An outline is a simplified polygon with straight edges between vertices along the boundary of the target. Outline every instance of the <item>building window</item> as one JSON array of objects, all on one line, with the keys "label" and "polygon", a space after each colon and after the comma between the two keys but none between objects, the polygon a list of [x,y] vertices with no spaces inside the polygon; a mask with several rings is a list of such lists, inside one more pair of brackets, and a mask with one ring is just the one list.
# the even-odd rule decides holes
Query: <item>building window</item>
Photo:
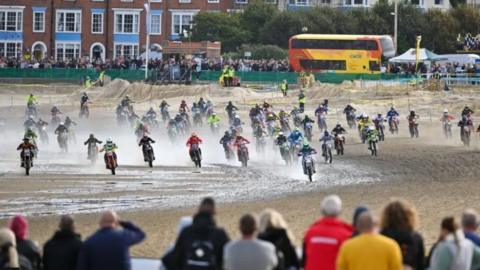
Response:
[{"label": "building window", "polygon": [[103,13],[92,13],[92,21],[91,23],[92,27],[91,32],[95,34],[103,34],[103,25],[104,21],[103,18]]},{"label": "building window", "polygon": [[45,12],[41,11],[42,12],[36,11],[34,12],[33,13],[33,32],[44,32],[45,30]]},{"label": "building window", "polygon": [[21,11],[1,11],[0,9],[0,31],[22,31],[22,26],[23,12]]},{"label": "building window", "polygon": [[161,34],[161,14],[153,14],[151,15],[150,26],[150,34],[157,34],[157,35]]},{"label": "building window", "polygon": [[220,0],[208,0],[207,3],[219,3]]},{"label": "building window", "polygon": [[160,3],[163,1],[161,0],[150,0],[151,3]]},{"label": "building window", "polygon": [[126,58],[135,59],[138,57],[139,47],[137,44],[120,44],[116,43],[115,46],[115,53],[114,57],[116,58],[122,56]]},{"label": "building window", "polygon": [[436,0],[434,1],[435,5],[443,5],[443,0]]},{"label": "building window", "polygon": [[13,41],[15,42],[0,42],[0,57],[15,58],[21,58],[22,56],[22,42],[16,41],[18,42]]},{"label": "building window", "polygon": [[265,3],[270,4],[277,4],[277,0],[265,0]]},{"label": "building window", "polygon": [[248,4],[248,0],[235,0],[235,3],[238,4]]},{"label": "building window", "polygon": [[190,31],[191,28],[193,24],[193,20],[194,14],[192,13],[173,13],[172,34],[179,35],[183,34],[185,30],[186,31]]},{"label": "building window", "polygon": [[138,25],[139,18],[139,14],[137,13],[119,13],[117,12],[115,16],[115,33],[133,33],[138,34],[139,32],[139,23]]},{"label": "building window", "polygon": [[191,3],[191,0],[179,0],[179,3]]},{"label": "building window", "polygon": [[56,28],[56,32],[63,32],[80,33],[81,31],[81,12],[79,11],[57,11],[56,14],[56,23],[57,27]]},{"label": "building window", "polygon": [[133,2],[133,0],[121,0],[121,2]]},{"label": "building window", "polygon": [[[413,5],[422,6],[424,5],[424,0],[411,0],[411,4]],[[436,4],[438,0],[435,0],[435,4]]]},{"label": "building window", "polygon": [[56,45],[56,59],[59,60],[66,61],[64,60],[79,59],[80,57],[80,43],[65,43],[57,42]]},{"label": "building window", "polygon": [[344,5],[347,6],[366,6],[368,5],[367,0],[365,0],[365,3],[364,0],[345,0],[345,1]]}]

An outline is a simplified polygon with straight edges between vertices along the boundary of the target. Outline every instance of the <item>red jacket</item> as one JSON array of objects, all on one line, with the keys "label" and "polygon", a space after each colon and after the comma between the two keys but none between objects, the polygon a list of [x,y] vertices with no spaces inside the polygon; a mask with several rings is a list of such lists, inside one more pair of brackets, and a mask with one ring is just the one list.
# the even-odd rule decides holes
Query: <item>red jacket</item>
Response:
[{"label": "red jacket", "polygon": [[304,243],[304,270],[336,270],[336,260],[340,247],[344,241],[348,240],[352,235],[353,231],[353,227],[336,218],[328,217],[324,217],[313,224],[305,234]]},{"label": "red jacket", "polygon": [[192,145],[197,144],[203,143],[202,142],[202,141],[199,137],[195,136],[193,136],[189,138],[186,144],[186,145],[190,147],[190,151],[192,146]]},{"label": "red jacket", "polygon": [[245,143],[247,144],[251,143],[248,140],[241,136],[237,136],[235,142],[234,141],[234,146],[239,147],[243,144]]}]

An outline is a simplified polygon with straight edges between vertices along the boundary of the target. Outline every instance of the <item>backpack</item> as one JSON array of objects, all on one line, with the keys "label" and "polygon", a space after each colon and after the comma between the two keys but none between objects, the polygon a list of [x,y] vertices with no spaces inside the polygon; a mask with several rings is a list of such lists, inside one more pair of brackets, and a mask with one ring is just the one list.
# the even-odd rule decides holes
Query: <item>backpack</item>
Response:
[{"label": "backpack", "polygon": [[187,250],[184,270],[212,270],[216,269],[216,261],[214,248],[214,244],[209,240],[195,240],[190,243],[190,245]]}]

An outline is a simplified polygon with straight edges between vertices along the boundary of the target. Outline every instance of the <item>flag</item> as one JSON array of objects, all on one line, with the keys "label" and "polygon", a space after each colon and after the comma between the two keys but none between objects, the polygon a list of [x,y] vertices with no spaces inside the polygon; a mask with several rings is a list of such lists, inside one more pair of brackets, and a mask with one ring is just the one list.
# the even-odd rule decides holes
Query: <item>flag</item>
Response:
[{"label": "flag", "polygon": [[416,39],[416,63],[415,70],[417,73],[419,61],[420,55],[421,49],[420,51],[421,36],[417,36]]},{"label": "flag", "polygon": [[150,4],[145,2],[144,7],[146,11],[146,33],[149,34],[150,34],[151,21],[150,10]]}]

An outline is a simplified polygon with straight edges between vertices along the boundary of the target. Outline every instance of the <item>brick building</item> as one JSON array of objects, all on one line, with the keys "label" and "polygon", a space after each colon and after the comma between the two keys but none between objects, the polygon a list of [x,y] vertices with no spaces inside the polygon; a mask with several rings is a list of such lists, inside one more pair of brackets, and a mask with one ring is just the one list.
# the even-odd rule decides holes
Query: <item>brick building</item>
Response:
[{"label": "brick building", "polygon": [[[144,5],[145,0],[1,0],[0,5],[0,57],[19,57],[23,56],[39,58],[52,57],[58,59],[64,59],[86,57],[93,58],[110,59],[120,56],[136,57],[145,51],[146,27],[146,13]],[[226,12],[245,4],[244,0],[150,0],[151,5],[149,22],[151,48],[161,48],[161,43],[166,40],[179,40],[185,29],[189,28],[194,15],[201,11],[213,12],[222,11]]]}]

